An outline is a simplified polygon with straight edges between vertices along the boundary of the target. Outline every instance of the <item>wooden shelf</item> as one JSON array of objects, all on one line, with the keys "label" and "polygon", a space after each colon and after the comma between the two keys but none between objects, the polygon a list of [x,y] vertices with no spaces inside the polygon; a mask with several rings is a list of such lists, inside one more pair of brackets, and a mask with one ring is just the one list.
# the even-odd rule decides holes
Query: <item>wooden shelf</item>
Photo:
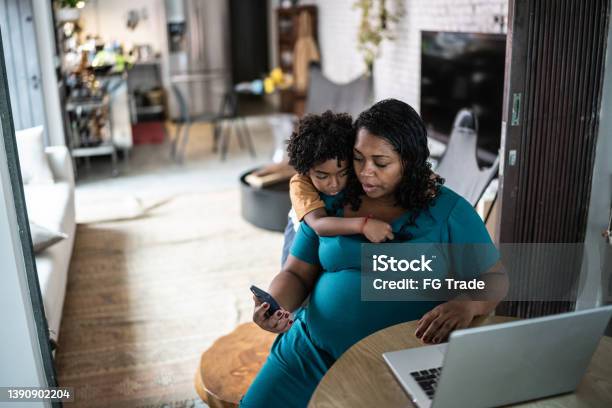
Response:
[{"label": "wooden shelf", "polygon": [[110,155],[115,152],[115,148],[112,142],[104,142],[97,146],[72,148],[71,152],[73,157],[86,157],[102,155]]},{"label": "wooden shelf", "polygon": [[145,115],[150,114],[160,114],[164,112],[164,106],[162,105],[156,105],[152,106],[137,106],[136,111],[137,109],[137,114],[141,114]]},{"label": "wooden shelf", "polygon": [[[278,55],[277,65],[285,72],[293,73],[293,64],[295,44],[299,30],[299,15],[304,11],[310,14],[312,25],[312,31],[315,42],[318,46],[317,13],[317,6],[308,5],[294,7],[286,8],[280,7],[276,9],[277,19]],[[305,92],[298,93],[292,89],[288,89],[280,92],[281,98],[281,111],[286,112],[293,113],[299,116],[303,114],[306,96]]]}]

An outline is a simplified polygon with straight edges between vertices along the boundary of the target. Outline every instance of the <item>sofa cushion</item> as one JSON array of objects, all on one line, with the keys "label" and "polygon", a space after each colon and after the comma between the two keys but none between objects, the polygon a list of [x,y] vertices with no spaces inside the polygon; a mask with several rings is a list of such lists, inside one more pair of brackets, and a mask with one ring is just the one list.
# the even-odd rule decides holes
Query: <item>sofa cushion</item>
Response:
[{"label": "sofa cushion", "polygon": [[29,220],[50,229],[59,231],[68,234],[72,231],[65,231],[64,228],[66,226],[65,219],[69,214],[73,198],[73,193],[71,185],[67,182],[57,182],[57,183],[45,185],[40,184],[34,185],[24,185],[24,191]]},{"label": "sofa cushion", "polygon": [[49,229],[45,227],[39,225],[33,222],[30,222],[30,230],[34,252],[37,253],[44,251],[45,249],[62,240],[67,238],[67,234],[57,231]]},{"label": "sofa cushion", "polygon": [[54,181],[52,172],[50,168],[44,146],[43,135],[43,126],[39,126],[17,131],[16,132],[16,138],[22,179],[24,184],[52,184]]}]

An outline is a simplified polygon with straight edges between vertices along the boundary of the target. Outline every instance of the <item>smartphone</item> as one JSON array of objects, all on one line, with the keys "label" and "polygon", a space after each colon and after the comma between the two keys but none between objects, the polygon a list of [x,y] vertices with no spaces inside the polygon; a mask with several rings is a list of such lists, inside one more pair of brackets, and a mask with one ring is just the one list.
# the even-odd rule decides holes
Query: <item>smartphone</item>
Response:
[{"label": "smartphone", "polygon": [[280,309],[279,305],[276,301],[270,294],[254,285],[250,287],[251,292],[259,299],[263,302],[268,303],[269,307],[265,314],[266,318],[270,316]]}]

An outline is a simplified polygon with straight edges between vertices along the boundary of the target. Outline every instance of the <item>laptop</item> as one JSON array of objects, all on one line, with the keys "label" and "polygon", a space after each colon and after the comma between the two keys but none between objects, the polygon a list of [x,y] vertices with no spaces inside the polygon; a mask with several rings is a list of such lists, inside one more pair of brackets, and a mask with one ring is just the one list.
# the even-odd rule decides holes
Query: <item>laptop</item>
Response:
[{"label": "laptop", "polygon": [[455,331],[451,335],[448,343],[384,353],[383,357],[398,380],[419,408],[472,407],[490,407],[515,403],[574,391],[584,374],[612,315],[612,306],[598,308]]}]

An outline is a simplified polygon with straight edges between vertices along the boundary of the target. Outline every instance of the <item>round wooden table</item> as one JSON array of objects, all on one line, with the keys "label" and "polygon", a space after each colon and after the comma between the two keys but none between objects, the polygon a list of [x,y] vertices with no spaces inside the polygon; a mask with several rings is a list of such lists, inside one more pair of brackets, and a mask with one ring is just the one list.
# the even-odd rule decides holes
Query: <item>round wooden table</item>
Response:
[{"label": "round wooden table", "polygon": [[[312,396],[308,406],[312,408],[351,407],[415,407],[382,358],[384,352],[424,346],[414,335],[417,321],[411,321],[386,328],[363,339],[352,347],[339,358],[322,379]],[[586,374],[575,393],[552,397],[513,406],[520,407],[553,407],[557,408],[576,407],[612,407],[612,337],[603,337],[595,353]],[[507,322],[515,319],[509,317],[493,316],[474,319],[471,327]]]}]

